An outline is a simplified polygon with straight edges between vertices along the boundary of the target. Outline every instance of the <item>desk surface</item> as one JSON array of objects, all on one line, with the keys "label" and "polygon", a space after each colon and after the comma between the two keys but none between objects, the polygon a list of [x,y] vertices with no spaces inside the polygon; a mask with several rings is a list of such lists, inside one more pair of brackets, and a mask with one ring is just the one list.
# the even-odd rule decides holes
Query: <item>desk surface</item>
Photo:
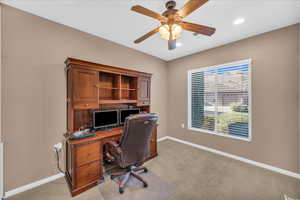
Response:
[{"label": "desk surface", "polygon": [[120,135],[123,133],[123,126],[119,126],[121,127],[117,127],[110,129],[112,130],[103,131],[99,131],[95,132],[96,134],[96,136],[91,137],[83,139],[77,140],[68,140],[67,142],[72,145],[84,143],[102,139],[108,137]]}]

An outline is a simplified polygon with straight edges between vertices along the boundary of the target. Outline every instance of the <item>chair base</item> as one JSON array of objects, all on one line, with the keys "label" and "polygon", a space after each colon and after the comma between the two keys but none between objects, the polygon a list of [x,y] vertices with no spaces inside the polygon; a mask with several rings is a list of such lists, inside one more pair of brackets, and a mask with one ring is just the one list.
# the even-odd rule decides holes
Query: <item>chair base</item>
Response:
[{"label": "chair base", "polygon": [[125,175],[123,179],[123,180],[120,181],[119,186],[119,193],[122,194],[124,193],[124,188],[126,184],[132,176],[138,180],[143,183],[143,187],[145,187],[145,189],[148,185],[146,181],[141,178],[138,174],[140,172],[148,172],[148,170],[147,168],[143,166],[137,167],[131,166],[125,171],[120,171],[112,173],[110,177],[113,179],[122,175]]}]

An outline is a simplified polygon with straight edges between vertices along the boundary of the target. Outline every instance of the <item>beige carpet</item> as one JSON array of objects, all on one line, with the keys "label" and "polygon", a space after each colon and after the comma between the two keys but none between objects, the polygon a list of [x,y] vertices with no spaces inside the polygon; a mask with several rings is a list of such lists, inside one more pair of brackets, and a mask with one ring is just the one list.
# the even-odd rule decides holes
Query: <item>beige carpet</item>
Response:
[{"label": "beige carpet", "polygon": [[150,171],[147,173],[141,173],[140,176],[148,182],[148,187],[144,188],[142,183],[138,181],[134,178],[131,178],[128,182],[125,188],[125,192],[121,195],[118,191],[118,180],[116,179],[113,181],[109,179],[109,177],[106,178],[106,183],[99,186],[99,190],[100,190],[102,195],[105,200],[142,200],[140,199],[147,200],[163,200],[168,198],[175,194],[176,187],[175,184],[171,184],[162,179],[162,177],[156,175]]},{"label": "beige carpet", "polygon": [[[253,166],[234,160],[191,147],[187,145],[168,140],[158,143],[159,156],[145,164],[153,175],[152,177],[158,177],[163,182],[170,184],[170,192],[164,196],[165,200],[282,200],[284,192],[293,197],[300,197],[300,181],[296,179]],[[68,200],[72,199],[69,194],[67,186],[63,178],[26,192],[13,196],[8,200]],[[106,191],[115,191],[116,186],[107,179],[105,183],[98,186],[88,191],[73,199],[78,200],[103,200],[105,196],[110,199],[107,195]],[[130,200],[140,191],[147,190],[143,188],[136,190],[127,188],[124,193],[128,192],[126,196],[119,198]],[[141,197],[140,199],[150,199]],[[175,192],[172,191],[174,186]]]}]

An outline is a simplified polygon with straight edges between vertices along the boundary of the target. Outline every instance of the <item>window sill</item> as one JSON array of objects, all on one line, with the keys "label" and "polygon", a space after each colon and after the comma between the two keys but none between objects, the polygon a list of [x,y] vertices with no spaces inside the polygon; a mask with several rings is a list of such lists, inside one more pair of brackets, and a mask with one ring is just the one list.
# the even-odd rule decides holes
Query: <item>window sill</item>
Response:
[{"label": "window sill", "polygon": [[251,135],[247,138],[236,136],[228,135],[219,133],[215,133],[215,132],[203,129],[193,128],[189,127],[188,130],[199,132],[208,134],[213,135],[221,136],[234,139],[240,140],[248,142],[251,142]]}]

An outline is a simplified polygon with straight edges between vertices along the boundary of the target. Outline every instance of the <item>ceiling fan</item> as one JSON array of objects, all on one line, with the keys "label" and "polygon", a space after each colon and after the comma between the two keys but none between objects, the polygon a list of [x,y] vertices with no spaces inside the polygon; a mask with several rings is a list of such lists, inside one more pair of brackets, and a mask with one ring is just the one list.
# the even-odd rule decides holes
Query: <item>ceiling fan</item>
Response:
[{"label": "ceiling fan", "polygon": [[207,2],[209,0],[190,0],[179,10],[175,9],[176,5],[176,1],[168,1],[165,5],[167,10],[161,14],[155,12],[139,5],[135,5],[130,9],[141,14],[151,17],[160,21],[161,25],[153,30],[134,41],[134,43],[139,43],[143,41],[158,32],[159,32],[162,38],[168,40],[168,49],[171,50],[176,48],[176,39],[181,37],[181,33],[182,29],[196,33],[205,35],[210,36],[214,34],[216,29],[211,27],[191,23],[182,21],[183,17],[184,18]]}]

